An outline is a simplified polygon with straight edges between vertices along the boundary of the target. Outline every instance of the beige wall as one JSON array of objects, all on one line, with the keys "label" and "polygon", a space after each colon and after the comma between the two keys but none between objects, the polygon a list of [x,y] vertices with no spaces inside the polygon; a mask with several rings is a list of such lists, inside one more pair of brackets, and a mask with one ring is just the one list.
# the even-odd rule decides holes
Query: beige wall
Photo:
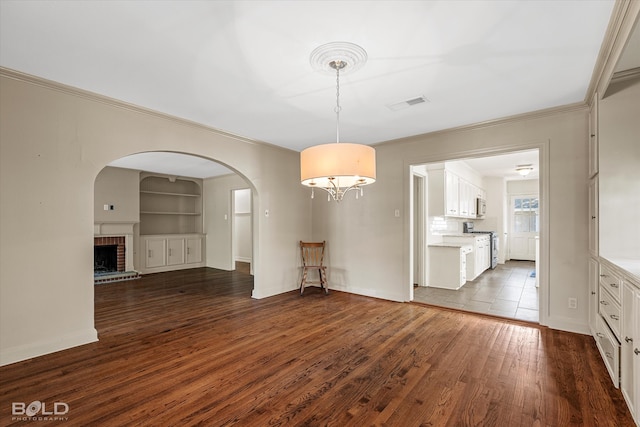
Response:
[{"label": "beige wall", "polygon": [[[97,176],[95,180],[94,205],[94,218],[96,223],[109,222],[130,222],[134,223],[139,222],[139,205],[140,196],[139,191],[140,171],[119,168],[105,167]],[[104,211],[104,204],[114,205],[114,210]]]},{"label": "beige wall", "polygon": [[[557,328],[587,333],[587,181],[587,111],[585,107],[547,116],[509,121],[499,124],[465,130],[445,132],[411,138],[377,146],[378,181],[365,189],[365,196],[358,201],[349,196],[341,204],[327,203],[325,198],[316,196],[313,203],[313,239],[328,240],[329,286],[348,291],[400,301],[408,301],[411,293],[409,198],[409,165],[432,162],[517,149],[540,148],[542,155],[541,175],[549,174],[546,192],[548,216],[545,220],[549,231],[543,237],[543,246],[541,279],[548,299],[542,301],[541,322]],[[578,309],[567,309],[568,297],[578,297]],[[394,209],[400,209],[400,218],[394,217]]]},{"label": "beige wall", "polygon": [[599,106],[599,245],[600,255],[609,259],[631,259],[640,260],[640,222],[638,215],[640,208],[640,78],[634,80],[624,81],[610,86],[606,97],[601,100]]},{"label": "beige wall", "polygon": [[121,105],[62,87],[3,71],[0,80],[0,311],[0,364],[5,364],[95,340],[93,289],[94,182],[97,175],[109,161],[134,153],[160,150],[193,154],[216,160],[232,168],[252,183],[258,212],[270,211],[270,216],[257,215],[254,261],[254,297],[263,297],[296,288],[298,272],[295,264],[297,240],[309,230],[310,203],[299,183],[299,154],[291,151],[230,136],[207,128]]}]

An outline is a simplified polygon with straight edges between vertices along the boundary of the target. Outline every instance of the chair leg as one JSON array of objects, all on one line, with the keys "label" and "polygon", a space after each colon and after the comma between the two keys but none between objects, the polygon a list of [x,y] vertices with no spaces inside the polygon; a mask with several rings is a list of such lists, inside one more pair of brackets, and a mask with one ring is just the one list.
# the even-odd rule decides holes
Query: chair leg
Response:
[{"label": "chair leg", "polygon": [[300,295],[302,296],[304,292],[304,285],[306,282],[307,275],[307,271],[304,267],[303,269],[303,273],[301,282],[300,287]]},{"label": "chair leg", "polygon": [[323,269],[319,269],[320,283],[321,281],[321,288],[324,288],[325,292],[325,294],[328,294],[329,293],[327,280],[326,279],[326,271]]}]

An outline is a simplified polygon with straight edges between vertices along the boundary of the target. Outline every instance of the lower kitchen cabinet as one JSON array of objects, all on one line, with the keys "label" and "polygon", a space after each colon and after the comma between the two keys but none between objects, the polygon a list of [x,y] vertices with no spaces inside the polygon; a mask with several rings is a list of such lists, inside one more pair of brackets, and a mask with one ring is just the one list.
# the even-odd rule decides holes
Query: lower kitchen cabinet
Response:
[{"label": "lower kitchen cabinet", "polygon": [[428,249],[429,255],[429,275],[428,286],[433,287],[457,290],[466,283],[467,261],[467,257],[473,250],[471,245],[442,244],[440,245],[429,245]]},{"label": "lower kitchen cabinet", "polygon": [[630,282],[625,280],[623,290],[623,314],[620,371],[620,387],[623,395],[631,411],[635,418],[636,422],[640,424],[640,313],[640,289]]},{"label": "lower kitchen cabinet", "polygon": [[[640,281],[637,274],[630,273],[610,260],[600,257],[598,261],[600,268],[598,280],[597,297],[599,311],[595,321],[594,339],[614,384],[620,387],[623,396],[637,425],[640,426]],[[590,289],[593,290],[595,281],[591,269],[594,264],[590,263]],[[638,271],[637,266],[633,266],[633,271]]]},{"label": "lower kitchen cabinet", "polygon": [[143,273],[152,273],[199,267],[204,266],[203,257],[203,252],[205,235],[201,234],[190,234],[186,235],[145,235],[141,236],[141,247],[145,248],[145,252],[141,261],[142,266],[138,269]]}]

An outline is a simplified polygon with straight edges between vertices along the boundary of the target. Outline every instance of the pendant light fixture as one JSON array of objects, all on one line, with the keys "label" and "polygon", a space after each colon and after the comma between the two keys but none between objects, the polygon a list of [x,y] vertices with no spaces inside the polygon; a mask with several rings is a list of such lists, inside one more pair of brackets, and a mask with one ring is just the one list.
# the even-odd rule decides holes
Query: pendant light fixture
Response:
[{"label": "pendant light fixture", "polygon": [[356,199],[363,194],[363,186],[374,183],[376,179],[375,149],[366,145],[340,142],[339,121],[341,108],[340,103],[340,75],[355,71],[363,65],[367,58],[366,52],[361,47],[351,43],[343,42],[334,42],[320,46],[311,53],[311,64],[317,70],[325,72],[335,72],[336,78],[336,142],[309,147],[301,152],[300,156],[301,168],[301,184],[312,188],[312,199],[314,195],[314,188],[324,189],[328,194],[328,200],[341,201],[346,193],[352,190],[356,190]]}]

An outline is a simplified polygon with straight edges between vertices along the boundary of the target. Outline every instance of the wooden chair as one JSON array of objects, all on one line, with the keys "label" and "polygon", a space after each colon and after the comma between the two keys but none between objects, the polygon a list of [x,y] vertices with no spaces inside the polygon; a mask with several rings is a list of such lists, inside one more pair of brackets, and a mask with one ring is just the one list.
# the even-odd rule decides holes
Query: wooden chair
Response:
[{"label": "wooden chair", "polygon": [[[300,241],[300,245],[302,257],[303,267],[302,278],[300,286],[300,295],[303,295],[305,286],[307,284],[320,284],[321,288],[324,288],[326,295],[329,292],[326,277],[326,267],[323,263],[324,257],[325,241],[321,242],[306,242]],[[317,270],[318,274],[319,280],[313,281],[308,280],[308,270]]]}]

